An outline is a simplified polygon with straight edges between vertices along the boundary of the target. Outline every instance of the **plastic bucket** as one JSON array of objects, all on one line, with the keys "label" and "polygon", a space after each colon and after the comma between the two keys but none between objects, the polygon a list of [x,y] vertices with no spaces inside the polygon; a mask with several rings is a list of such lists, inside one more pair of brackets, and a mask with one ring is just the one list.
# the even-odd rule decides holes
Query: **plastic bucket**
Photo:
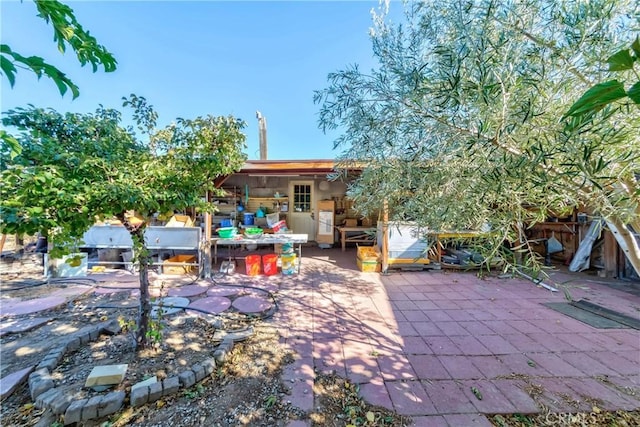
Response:
[{"label": "plastic bucket", "polygon": [[222,219],[220,223],[220,227],[232,227],[233,225],[231,219]]},{"label": "plastic bucket", "polygon": [[283,253],[281,257],[282,263],[282,273],[285,275],[291,275],[296,273],[296,253],[289,253],[287,254]]},{"label": "plastic bucket", "polygon": [[260,275],[261,271],[261,255],[247,255],[245,258],[246,274],[250,276],[256,276]]},{"label": "plastic bucket", "polygon": [[254,213],[245,212],[243,215],[244,215],[244,225],[254,225]]},{"label": "plastic bucket", "polygon": [[267,254],[262,256],[263,268],[264,274],[268,276],[277,274],[278,270],[277,266],[278,254]]}]

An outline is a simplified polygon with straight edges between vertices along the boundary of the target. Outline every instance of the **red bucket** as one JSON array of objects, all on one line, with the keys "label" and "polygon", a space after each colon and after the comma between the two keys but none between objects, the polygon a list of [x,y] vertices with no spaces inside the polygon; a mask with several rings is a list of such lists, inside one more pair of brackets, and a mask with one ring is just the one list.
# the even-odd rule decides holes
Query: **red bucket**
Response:
[{"label": "red bucket", "polygon": [[264,274],[268,276],[277,274],[278,270],[277,266],[278,254],[267,254],[262,256],[263,268]]},{"label": "red bucket", "polygon": [[247,255],[245,258],[246,274],[250,276],[256,276],[260,275],[261,271],[261,255]]}]

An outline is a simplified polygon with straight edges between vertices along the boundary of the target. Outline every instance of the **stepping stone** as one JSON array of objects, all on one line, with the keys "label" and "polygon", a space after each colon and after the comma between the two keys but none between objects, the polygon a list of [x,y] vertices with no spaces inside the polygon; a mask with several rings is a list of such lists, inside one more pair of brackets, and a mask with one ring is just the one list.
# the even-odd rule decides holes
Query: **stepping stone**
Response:
[{"label": "stepping stone", "polygon": [[164,297],[159,300],[152,303],[153,307],[152,306],[151,317],[155,318],[158,316],[158,312],[162,309],[162,316],[172,315],[179,312],[183,310],[182,306],[183,307],[187,307],[190,302],[188,298],[178,297]]},{"label": "stepping stone", "polygon": [[215,331],[212,340],[215,341],[231,340],[234,342],[243,341],[250,337],[254,332],[253,325],[243,330],[231,331],[231,332],[219,329]]},{"label": "stepping stone", "polygon": [[14,316],[34,313],[51,309],[57,307],[66,303],[66,298],[62,297],[56,297],[52,296],[50,297],[38,298],[29,300],[21,301],[9,304],[3,305],[0,308],[0,315],[5,316]]},{"label": "stepping stone", "polygon": [[212,296],[210,297],[202,298],[195,301],[189,305],[189,308],[192,308],[203,311],[210,314],[218,314],[228,309],[231,305],[231,301],[229,298],[218,296]]},{"label": "stepping stone", "polygon": [[197,296],[203,294],[207,291],[207,287],[198,285],[188,285],[169,289],[168,294],[170,296],[190,297]]},{"label": "stepping stone", "polygon": [[227,296],[232,296],[238,294],[241,290],[240,288],[220,286],[215,286],[207,290],[207,296],[218,296],[222,297]]},{"label": "stepping stone", "polygon": [[105,282],[109,283],[111,282],[124,284],[125,283],[130,284],[139,282],[139,274],[133,274],[123,270],[105,273],[91,273],[90,271],[88,277],[97,281],[98,282]]},{"label": "stepping stone", "polygon": [[0,400],[3,400],[14,392],[17,387],[25,381],[29,374],[34,370],[35,366],[30,367],[21,370],[7,375],[0,380]]},{"label": "stepping stone", "polygon": [[69,286],[65,288],[59,289],[51,293],[50,296],[57,296],[66,297],[66,298],[79,296],[87,293],[94,289],[92,286],[82,285],[72,285],[74,286]]},{"label": "stepping stone", "polygon": [[248,314],[264,312],[272,307],[272,303],[270,299],[265,296],[261,296],[254,294],[243,296],[235,299],[233,303],[233,307],[242,313]]},{"label": "stepping stone", "polygon": [[49,317],[36,317],[28,319],[20,319],[4,320],[0,326],[0,337],[8,334],[26,332],[54,320],[53,318]]}]

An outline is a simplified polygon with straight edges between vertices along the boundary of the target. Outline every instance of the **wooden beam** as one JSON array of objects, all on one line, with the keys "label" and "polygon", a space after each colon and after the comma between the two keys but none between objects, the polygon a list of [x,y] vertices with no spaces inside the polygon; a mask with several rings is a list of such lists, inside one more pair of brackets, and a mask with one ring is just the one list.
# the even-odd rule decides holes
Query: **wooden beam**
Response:
[{"label": "wooden beam", "polygon": [[383,212],[382,219],[383,223],[382,228],[382,246],[381,250],[382,254],[382,262],[381,269],[383,273],[387,273],[389,262],[388,246],[389,244],[388,221],[389,220],[388,211],[388,203],[386,198],[383,203]]}]

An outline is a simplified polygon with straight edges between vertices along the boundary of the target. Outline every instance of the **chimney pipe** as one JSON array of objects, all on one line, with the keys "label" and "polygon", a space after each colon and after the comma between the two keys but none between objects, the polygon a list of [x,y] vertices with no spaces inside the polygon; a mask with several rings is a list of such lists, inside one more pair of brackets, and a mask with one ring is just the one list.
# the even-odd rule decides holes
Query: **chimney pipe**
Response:
[{"label": "chimney pipe", "polygon": [[259,134],[259,150],[260,160],[267,160],[267,135],[266,118],[257,110],[256,115],[258,120]]}]

